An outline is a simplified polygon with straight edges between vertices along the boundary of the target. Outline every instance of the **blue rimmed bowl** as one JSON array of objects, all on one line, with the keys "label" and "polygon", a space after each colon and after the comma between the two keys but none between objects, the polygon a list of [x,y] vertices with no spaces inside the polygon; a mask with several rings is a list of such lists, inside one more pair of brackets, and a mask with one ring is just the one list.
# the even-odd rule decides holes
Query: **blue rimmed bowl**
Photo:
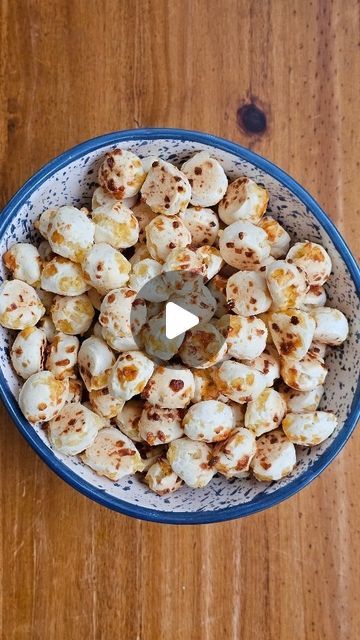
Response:
[{"label": "blue rimmed bowl", "polygon": [[228,481],[221,477],[214,478],[210,485],[200,491],[186,488],[166,497],[158,497],[133,477],[114,483],[98,476],[76,458],[64,456],[53,450],[41,428],[30,426],[18,408],[17,401],[19,382],[12,369],[9,357],[10,334],[6,329],[0,328],[0,394],[9,413],[18,428],[32,447],[57,474],[76,489],[101,504],[128,515],[158,522],[191,524],[223,521],[251,514],[270,507],[293,495],[318,476],[340,451],[356,426],[360,411],[360,314],[359,309],[360,275],[355,261],[337,229],[315,201],[297,182],[269,161],[238,145],[212,135],[179,129],[140,129],[112,133],[89,140],[60,155],[31,177],[4,208],[0,220],[0,254],[15,242],[32,239],[34,221],[45,208],[68,203],[85,206],[90,202],[99,163],[105,152],[117,147],[129,148],[140,156],[155,155],[179,164],[197,151],[207,150],[222,163],[230,179],[244,174],[265,185],[270,193],[269,211],[289,231],[293,241],[308,239],[322,244],[332,257],[333,274],[327,286],[329,304],[343,311],[350,321],[350,335],[346,343],[338,348],[330,349],[327,357],[328,375],[321,407],[337,412],[340,425],[330,438],[315,448],[297,448],[298,462],[292,474],[279,482],[266,484],[251,479]]}]

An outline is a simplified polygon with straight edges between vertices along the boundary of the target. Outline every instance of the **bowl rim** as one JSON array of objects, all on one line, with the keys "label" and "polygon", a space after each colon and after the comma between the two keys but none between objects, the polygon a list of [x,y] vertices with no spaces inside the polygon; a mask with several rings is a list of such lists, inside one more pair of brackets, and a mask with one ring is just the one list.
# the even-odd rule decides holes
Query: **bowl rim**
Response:
[{"label": "bowl rim", "polygon": [[[341,450],[354,430],[360,415],[360,379],[355,391],[350,412],[337,436],[325,452],[299,477],[273,493],[265,495],[261,493],[255,501],[213,511],[181,512],[170,512],[152,509],[127,502],[92,485],[66,466],[62,461],[56,458],[52,451],[30,426],[21,412],[15,399],[9,390],[3,373],[0,369],[0,396],[12,420],[33,449],[56,474],[81,493],[100,504],[123,514],[149,521],[171,524],[201,524],[226,521],[250,515],[276,505],[300,491],[316,478],[331,462]],[[142,139],[153,140],[159,139],[180,140],[205,144],[232,154],[252,164],[276,179],[296,195],[299,199],[313,214],[319,223],[324,228],[347,266],[358,293],[360,296],[360,270],[347,244],[334,224],[311,195],[295,180],[272,162],[238,144],[214,135],[198,131],[175,128],[140,128],[112,132],[89,139],[60,154],[33,174],[13,196],[2,211],[0,221],[0,239],[11,220],[41,184],[53,174],[81,156],[105,146],[117,143]]]}]

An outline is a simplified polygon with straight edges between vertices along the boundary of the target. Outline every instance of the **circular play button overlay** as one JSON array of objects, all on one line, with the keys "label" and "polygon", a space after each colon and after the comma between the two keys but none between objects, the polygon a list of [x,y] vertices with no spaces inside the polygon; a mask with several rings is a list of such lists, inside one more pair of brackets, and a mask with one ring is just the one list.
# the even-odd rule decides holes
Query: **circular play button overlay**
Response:
[{"label": "circular play button overlay", "polygon": [[131,326],[137,326],[136,319],[137,308],[140,300],[144,300],[147,308],[147,321],[139,332],[133,333],[133,337],[139,348],[146,352],[153,359],[166,362],[173,361],[194,368],[206,368],[215,364],[223,358],[226,350],[226,340],[227,331],[223,321],[220,330],[217,326],[217,320],[216,316],[217,302],[206,285],[206,281],[201,275],[188,271],[168,271],[149,280],[138,292],[132,306]]}]

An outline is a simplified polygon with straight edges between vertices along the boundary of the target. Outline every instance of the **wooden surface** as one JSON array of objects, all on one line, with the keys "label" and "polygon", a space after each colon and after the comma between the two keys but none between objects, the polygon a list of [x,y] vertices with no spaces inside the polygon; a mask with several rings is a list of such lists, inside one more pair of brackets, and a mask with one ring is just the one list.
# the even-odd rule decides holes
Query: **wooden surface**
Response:
[{"label": "wooden surface", "polygon": [[[353,0],[185,0],[157,1],[123,0],[64,0],[55,2],[0,0],[1,55],[0,124],[1,206],[31,174],[52,157],[80,141],[111,130],[144,126],[173,126],[203,130],[240,142],[273,160],[309,188],[338,226],[357,255],[359,246],[359,180],[359,5]],[[2,410],[0,435],[2,548],[0,637],[9,640],[164,640],[250,640],[356,640],[359,636],[359,608],[360,524],[359,477],[360,437],[355,434],[341,455],[321,477],[299,495],[265,513],[236,522],[198,527],[159,526],[122,517],[88,501],[55,476],[35,455]],[[259,134],[248,134],[237,120],[238,108],[252,101],[266,114],[267,129]]]}]

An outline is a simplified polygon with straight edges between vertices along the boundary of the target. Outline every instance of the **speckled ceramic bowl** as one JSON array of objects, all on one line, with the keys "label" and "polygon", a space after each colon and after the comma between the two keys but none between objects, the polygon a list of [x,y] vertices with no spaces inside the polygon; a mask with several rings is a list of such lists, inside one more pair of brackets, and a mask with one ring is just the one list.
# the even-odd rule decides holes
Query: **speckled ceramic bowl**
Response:
[{"label": "speckled ceramic bowl", "polygon": [[61,455],[52,449],[43,431],[30,425],[24,418],[17,405],[19,383],[13,371],[9,358],[10,333],[2,327],[0,333],[0,391],[3,401],[15,423],[32,447],[56,473],[74,487],[95,501],[125,514],[158,522],[191,524],[222,521],[247,515],[272,506],[289,497],[311,482],[341,450],[356,425],[360,408],[360,386],[358,382],[360,363],[360,322],[359,305],[360,277],[358,268],[347,246],[335,227],[311,196],[289,176],[271,163],[248,150],[228,141],[201,133],[175,129],[142,129],[108,134],[83,143],[58,157],[34,175],[16,194],[2,212],[0,223],[0,248],[1,254],[14,242],[28,240],[34,236],[33,223],[42,211],[50,206],[66,204],[87,205],[90,201],[100,159],[106,151],[118,146],[132,150],[140,156],[155,155],[179,164],[196,151],[207,150],[222,163],[230,179],[244,174],[265,185],[270,193],[269,211],[289,232],[293,241],[313,240],[323,245],[332,256],[333,274],[327,287],[330,304],[342,310],[350,320],[350,337],[342,347],[329,350],[327,361],[329,372],[321,407],[337,412],[340,428],[321,445],[311,448],[297,448],[298,462],[292,474],[278,483],[260,483],[254,480],[227,480],[217,476],[206,488],[199,490],[185,488],[167,497],[158,497],[132,476],[116,483],[99,477],[77,459]]}]

